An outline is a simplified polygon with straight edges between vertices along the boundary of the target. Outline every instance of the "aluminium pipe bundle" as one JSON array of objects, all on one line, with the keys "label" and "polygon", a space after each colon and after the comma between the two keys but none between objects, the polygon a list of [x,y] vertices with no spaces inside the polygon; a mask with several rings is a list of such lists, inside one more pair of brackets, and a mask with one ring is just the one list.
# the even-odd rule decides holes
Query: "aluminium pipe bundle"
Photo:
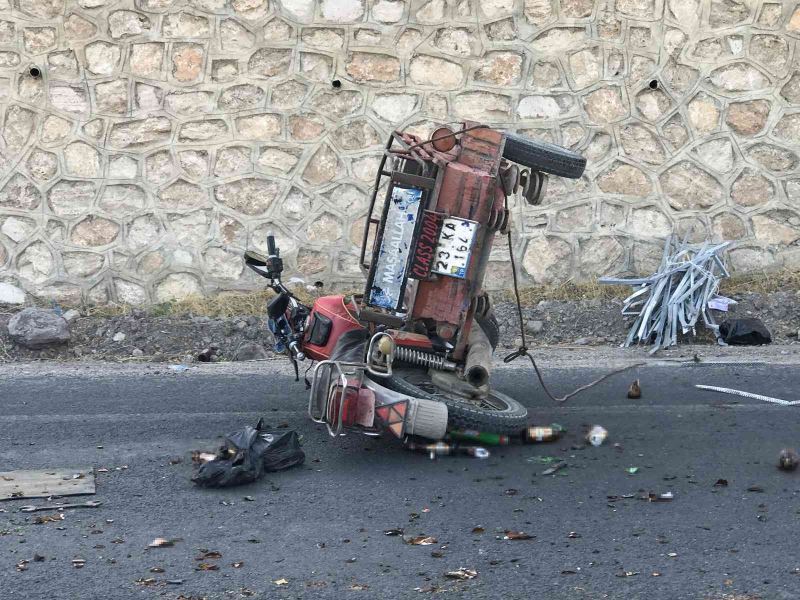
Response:
[{"label": "aluminium pipe bundle", "polygon": [[670,236],[666,241],[661,263],[657,273],[645,278],[602,278],[598,281],[603,284],[630,285],[638,289],[624,301],[622,315],[637,316],[624,345],[628,347],[634,343],[653,343],[652,354],[661,349],[677,344],[678,329],[684,334],[690,331],[694,334],[697,321],[702,316],[704,324],[713,331],[719,341],[719,328],[709,311],[708,302],[717,295],[720,279],[730,276],[719,255],[731,242],[714,245],[707,243],[696,245],[678,242],[675,236]]}]

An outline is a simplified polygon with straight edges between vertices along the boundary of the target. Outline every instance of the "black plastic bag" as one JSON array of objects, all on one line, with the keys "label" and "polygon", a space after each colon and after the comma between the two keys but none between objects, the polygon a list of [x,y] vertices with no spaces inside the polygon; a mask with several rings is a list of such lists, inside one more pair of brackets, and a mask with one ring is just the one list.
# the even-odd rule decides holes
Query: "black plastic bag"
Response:
[{"label": "black plastic bag", "polygon": [[230,487],[254,482],[263,476],[264,472],[281,470],[304,462],[305,455],[300,447],[298,434],[293,431],[270,433],[261,431],[262,423],[261,419],[255,428],[248,426],[227,436],[215,459],[203,464],[191,479],[195,484],[205,487]]},{"label": "black plastic bag", "polygon": [[739,319],[732,319],[723,321],[719,326],[720,334],[724,342],[733,345],[761,345],[771,343],[771,334],[761,320],[754,318],[743,318]]},{"label": "black plastic bag", "polygon": [[304,463],[305,455],[301,448],[298,434],[294,431],[286,431],[281,433],[265,434],[268,436],[272,436],[267,449],[263,455],[263,465],[265,471],[270,472],[283,470]]}]

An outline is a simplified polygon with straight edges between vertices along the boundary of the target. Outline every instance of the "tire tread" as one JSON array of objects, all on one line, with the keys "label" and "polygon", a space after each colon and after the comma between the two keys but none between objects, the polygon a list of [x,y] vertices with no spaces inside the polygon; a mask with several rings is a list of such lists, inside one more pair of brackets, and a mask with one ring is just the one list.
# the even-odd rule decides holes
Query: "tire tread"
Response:
[{"label": "tire tread", "polygon": [[586,164],[586,158],[577,153],[565,148],[545,142],[530,139],[519,135],[507,133],[503,156],[508,160],[539,171],[566,178],[576,179],[582,177]]}]

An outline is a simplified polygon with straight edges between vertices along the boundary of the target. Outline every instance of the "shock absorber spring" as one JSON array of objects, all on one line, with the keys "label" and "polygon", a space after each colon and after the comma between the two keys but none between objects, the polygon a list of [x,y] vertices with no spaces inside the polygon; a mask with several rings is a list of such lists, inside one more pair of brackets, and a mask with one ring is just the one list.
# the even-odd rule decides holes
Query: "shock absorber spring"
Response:
[{"label": "shock absorber spring", "polygon": [[443,356],[407,347],[400,346],[396,346],[394,350],[394,359],[404,362],[428,367],[439,370],[450,371],[454,371],[457,367],[456,363],[448,360]]}]

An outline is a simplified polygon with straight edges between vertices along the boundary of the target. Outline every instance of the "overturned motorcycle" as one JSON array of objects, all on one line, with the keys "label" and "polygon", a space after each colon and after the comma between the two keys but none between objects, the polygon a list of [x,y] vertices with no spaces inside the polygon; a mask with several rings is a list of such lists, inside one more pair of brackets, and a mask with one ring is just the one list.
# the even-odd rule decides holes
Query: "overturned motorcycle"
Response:
[{"label": "overturned motorcycle", "polygon": [[[491,358],[500,334],[483,281],[495,234],[508,234],[510,223],[508,197],[519,193],[531,204],[539,204],[546,190],[547,174],[571,178],[581,177],[586,159],[570,150],[466,122],[456,131],[441,126],[427,141],[398,130],[391,135],[378,170],[361,247],[360,263],[368,278],[363,295],[318,297],[311,309],[301,303],[281,281],[283,264],[273,236],[268,237],[268,256],[245,252],[245,263],[268,280],[276,295],[268,305],[269,325],[276,338],[276,350],[287,354],[294,364],[309,359],[315,361],[308,410],[313,421],[324,423],[333,437],[352,430],[376,436],[386,429],[403,440],[412,435],[440,441],[449,429],[470,429],[511,435],[526,427],[527,409],[516,400],[490,387]],[[378,193],[386,193],[379,218],[374,210]]]}]

